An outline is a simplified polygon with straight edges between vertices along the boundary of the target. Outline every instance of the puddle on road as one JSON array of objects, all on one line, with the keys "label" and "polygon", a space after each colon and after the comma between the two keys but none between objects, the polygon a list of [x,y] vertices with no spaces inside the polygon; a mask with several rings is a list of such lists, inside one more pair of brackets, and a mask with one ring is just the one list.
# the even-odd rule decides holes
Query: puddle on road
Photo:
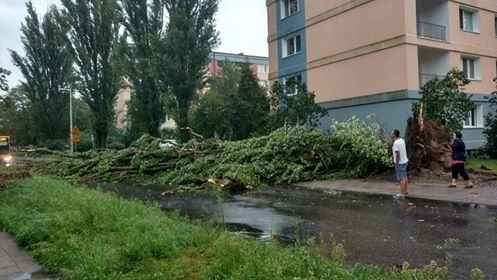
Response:
[{"label": "puddle on road", "polygon": [[396,201],[388,196],[316,190],[294,187],[276,187],[220,198],[209,192],[175,194],[167,197],[162,197],[158,194],[169,188],[164,186],[132,186],[128,184],[103,184],[99,186],[104,190],[116,192],[125,197],[156,201],[165,211],[175,210],[194,219],[201,219],[226,225],[228,229],[263,241],[275,237],[284,242],[290,242],[296,238],[296,233],[303,238],[314,236],[332,236],[335,241],[344,244],[349,260],[369,264],[381,265],[389,267],[401,264],[406,261],[414,267],[422,267],[434,259],[441,265],[448,253],[454,256],[453,275],[455,279],[469,279],[469,273],[472,268],[479,267],[492,279],[497,276],[497,225],[490,223],[490,219],[497,216],[497,207],[474,204],[444,202],[419,199],[408,199],[404,201]]}]

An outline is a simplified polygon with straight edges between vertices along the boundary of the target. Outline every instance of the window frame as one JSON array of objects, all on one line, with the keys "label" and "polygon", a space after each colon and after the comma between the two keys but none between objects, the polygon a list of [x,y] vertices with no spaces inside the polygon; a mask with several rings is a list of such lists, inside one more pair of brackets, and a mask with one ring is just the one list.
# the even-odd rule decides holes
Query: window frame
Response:
[{"label": "window frame", "polygon": [[296,74],[290,75],[283,77],[282,82],[285,87],[287,82],[287,81],[291,79],[295,79],[297,83],[295,84],[295,88],[293,93],[286,93],[287,96],[294,96],[298,94],[298,86],[301,85],[302,85],[302,74],[300,73]]},{"label": "window frame", "polygon": [[[296,55],[302,52],[302,37],[300,33],[295,33],[282,39],[282,57],[284,58]],[[289,40],[293,40],[291,44],[292,46],[293,52],[289,53]]]},{"label": "window frame", "polygon": [[267,73],[268,71],[268,65],[266,64],[257,64],[257,72],[260,73]]},{"label": "window frame", "polygon": [[[472,81],[476,81],[481,80],[480,63],[480,59],[479,57],[467,56],[461,56],[461,69],[464,73],[466,77],[467,78]],[[471,74],[471,69],[473,71],[473,75],[472,77],[468,74]],[[473,64],[469,64],[470,60]],[[465,63],[466,60],[468,63]],[[467,71],[464,70],[467,69]]]},{"label": "window frame", "polygon": [[[463,6],[459,6],[459,26],[460,30],[475,33],[479,33],[480,31],[479,27],[480,23],[479,18],[479,11],[475,9]],[[466,19],[465,21],[465,15],[470,17],[470,21],[469,23]],[[466,26],[466,23],[472,25],[470,26]]]},{"label": "window frame", "polygon": [[497,38],[497,13],[494,17],[494,29],[495,35]]},{"label": "window frame", "polygon": [[475,107],[468,112],[468,116],[463,122],[463,128],[483,128],[484,126],[484,121],[483,108],[482,104],[476,104]]},{"label": "window frame", "polygon": [[[299,0],[281,0],[281,19],[284,19],[300,12],[300,5]],[[292,2],[296,3],[296,10],[292,12]]]}]

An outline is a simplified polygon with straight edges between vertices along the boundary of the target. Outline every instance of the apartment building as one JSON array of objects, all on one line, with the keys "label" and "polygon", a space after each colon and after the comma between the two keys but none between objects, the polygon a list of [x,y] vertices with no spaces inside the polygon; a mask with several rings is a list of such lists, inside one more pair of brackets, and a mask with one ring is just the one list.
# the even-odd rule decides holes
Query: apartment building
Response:
[{"label": "apartment building", "polygon": [[269,72],[268,68],[268,57],[261,56],[247,55],[242,53],[236,54],[220,52],[213,52],[210,57],[211,58],[208,75],[213,76],[218,75],[222,73],[222,64],[227,61],[237,64],[243,64],[248,63],[253,72],[258,79],[261,86],[268,87],[268,76]]},{"label": "apartment building", "polygon": [[497,0],[292,0],[267,0],[270,82],[283,82],[292,77],[306,84],[316,95],[316,101],[329,110],[329,117],[322,120],[322,129],[328,129],[332,119],[344,120],[354,115],[363,118],[374,113],[376,120],[388,131],[395,128],[403,132],[406,126],[406,121],[411,115],[411,104],[418,100],[420,87],[429,80],[437,76],[444,76],[453,66],[463,70],[471,82],[464,91],[471,94],[477,105],[465,122],[463,133],[468,149],[476,149],[484,144],[483,128],[484,116],[489,109],[488,97],[495,89],[494,79],[497,75]]},{"label": "apartment building", "polygon": [[[259,80],[260,86],[268,87],[268,73],[269,75],[268,66],[268,57],[248,55],[244,55],[243,53],[236,54],[220,52],[212,52],[210,56],[210,60],[206,75],[207,76],[216,76],[222,74],[222,65],[226,60],[237,64],[248,63],[250,67]],[[130,82],[126,79],[123,80],[124,86],[119,92],[117,96],[115,105],[116,119],[116,128],[123,128],[127,126],[127,122],[126,118],[127,112],[127,103],[131,97],[132,88]],[[166,121],[162,124],[161,128],[175,128],[176,124],[170,116],[166,116]]]}]

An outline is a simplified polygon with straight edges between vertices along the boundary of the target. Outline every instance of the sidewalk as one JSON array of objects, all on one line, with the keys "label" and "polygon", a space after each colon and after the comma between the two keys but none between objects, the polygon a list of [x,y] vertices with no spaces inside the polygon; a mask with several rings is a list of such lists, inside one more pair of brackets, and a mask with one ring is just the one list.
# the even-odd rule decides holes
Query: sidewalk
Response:
[{"label": "sidewalk", "polygon": [[[497,206],[497,187],[493,186],[489,183],[481,182],[475,182],[473,189],[465,189],[463,184],[459,184],[456,188],[447,188],[448,184],[435,184],[415,183],[409,185],[409,197],[445,201],[464,203],[473,203]],[[295,185],[315,189],[331,189],[335,190],[387,195],[393,195],[399,193],[399,184],[394,182],[378,182],[363,180],[339,180],[335,181],[317,181],[300,183]]]},{"label": "sidewalk", "polygon": [[17,280],[40,279],[50,279],[41,272],[42,267],[33,261],[32,259],[24,250],[17,246],[12,236],[5,232],[0,232],[0,280]]}]

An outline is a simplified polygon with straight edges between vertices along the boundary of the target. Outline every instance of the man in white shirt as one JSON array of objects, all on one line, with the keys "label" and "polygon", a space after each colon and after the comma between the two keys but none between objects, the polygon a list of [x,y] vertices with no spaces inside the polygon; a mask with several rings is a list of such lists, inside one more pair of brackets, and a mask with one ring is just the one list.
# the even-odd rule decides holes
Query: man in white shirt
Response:
[{"label": "man in white shirt", "polygon": [[391,138],[393,142],[392,150],[393,158],[395,165],[396,178],[400,185],[400,193],[394,196],[394,198],[399,199],[404,199],[408,192],[408,188],[407,167],[408,161],[406,149],[405,142],[400,136],[399,130],[393,130],[391,133]]}]

